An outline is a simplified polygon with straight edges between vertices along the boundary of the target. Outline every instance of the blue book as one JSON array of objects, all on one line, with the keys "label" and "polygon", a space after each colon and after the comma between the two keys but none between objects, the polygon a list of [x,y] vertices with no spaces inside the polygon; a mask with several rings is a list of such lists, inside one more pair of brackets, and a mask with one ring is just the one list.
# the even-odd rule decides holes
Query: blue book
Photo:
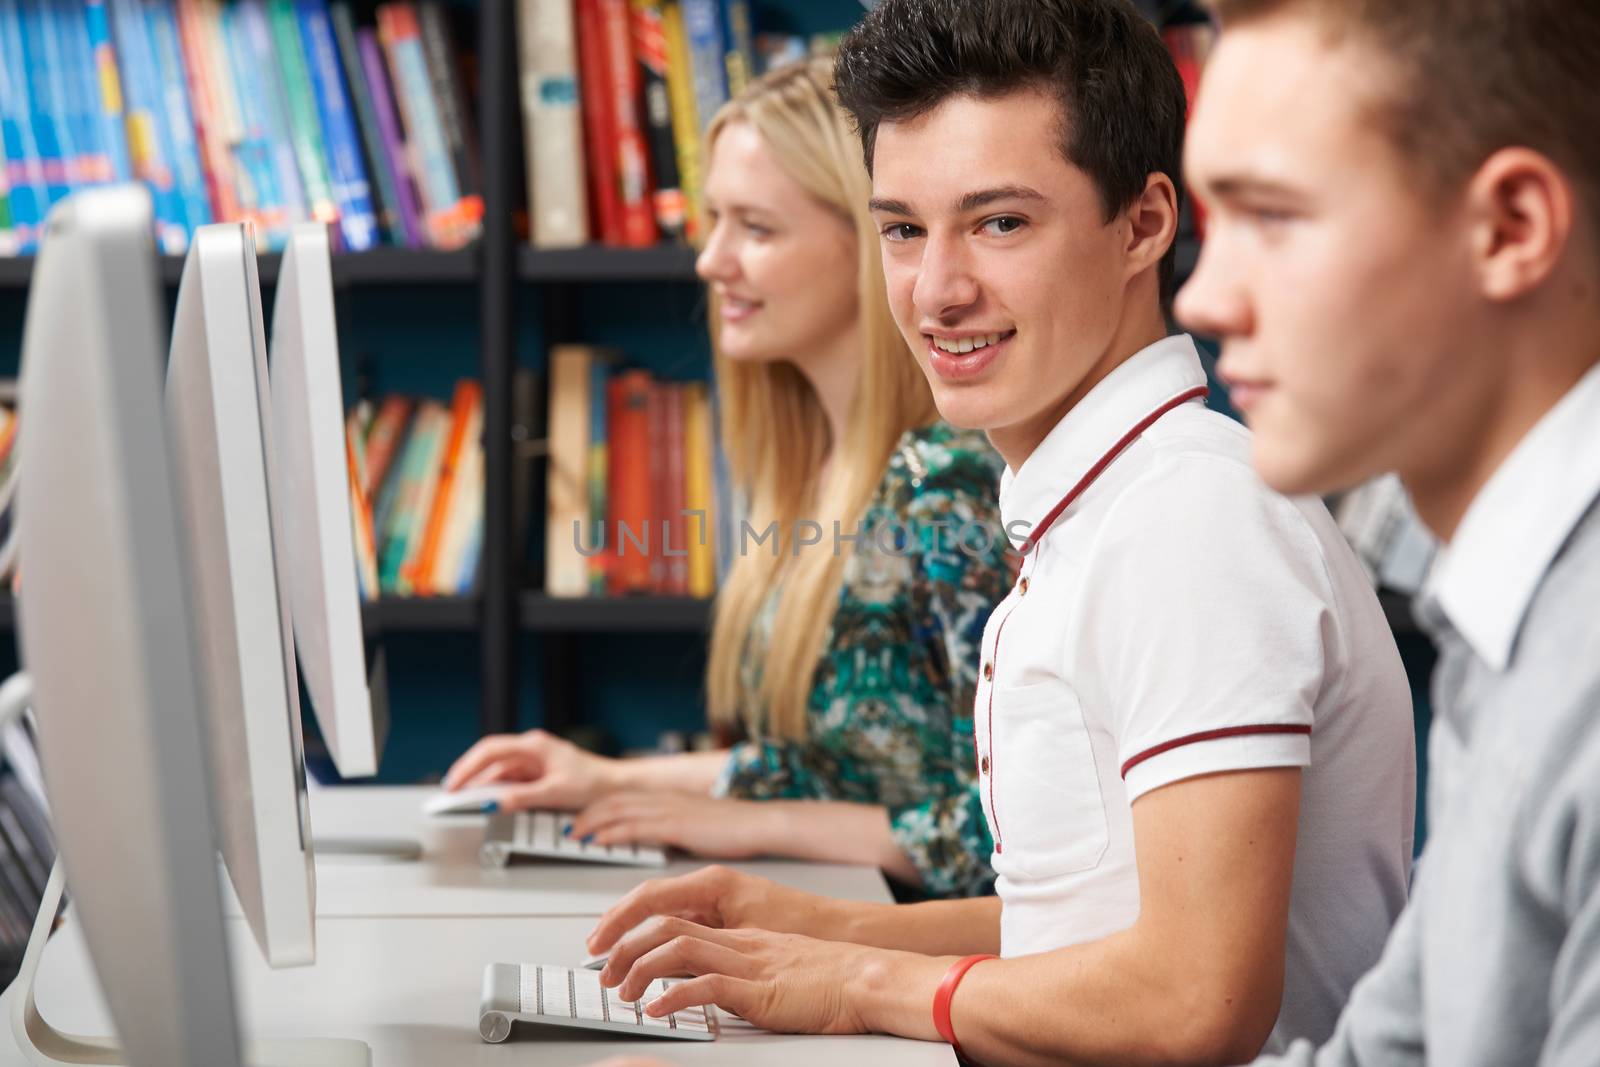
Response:
[{"label": "blue book", "polygon": [[263,199],[263,215],[267,221],[269,247],[279,249],[287,242],[287,227],[309,218],[307,202],[293,145],[281,70],[264,3],[259,0],[245,0],[232,7],[239,51],[233,66],[241,108],[248,109],[249,121],[270,159],[275,195],[271,200]]},{"label": "blue book", "polygon": [[722,24],[722,14],[719,0],[683,0],[682,7],[698,116],[702,132],[729,98],[724,48],[726,37]]},{"label": "blue book", "polygon": [[128,118],[130,157],[135,175],[149,186],[154,209],[158,247],[167,254],[183,254],[188,244],[187,219],[172,168],[173,153],[160,84],[147,25],[138,0],[108,0],[113,36],[122,65],[123,85]]},{"label": "blue book", "polygon": [[272,149],[259,116],[260,104],[248,75],[253,68],[238,7],[231,4],[218,7],[218,25],[225,52],[221,66],[223,74],[231,80],[238,113],[239,138],[229,145],[241,209],[260,222],[258,242],[262,248],[281,249],[286,235],[284,202]]},{"label": "blue book", "polygon": [[177,191],[190,232],[213,221],[193,115],[190,105],[173,0],[142,0],[162,92],[166,125],[170,134],[171,164]]},{"label": "blue book", "polygon": [[42,0],[24,0],[21,9],[23,60],[18,69],[23,73],[30,122],[34,131],[47,199],[47,209],[68,195],[71,190],[66,132],[60,120],[60,112],[51,77],[52,66],[59,68],[59,56],[53,62],[46,44],[45,24],[47,13]]},{"label": "blue book", "polygon": [[68,146],[69,180],[75,189],[103,183],[109,180],[109,166],[99,145],[98,126],[93,123],[84,63],[87,34],[82,0],[53,0],[47,5],[45,22],[46,44],[55,65],[51,77],[61,120],[66,132],[64,145]]},{"label": "blue book", "polygon": [[296,8],[309,77],[321,121],[330,176],[339,215],[339,231],[346,249],[357,252],[369,250],[378,244],[378,227],[350,100],[343,78],[327,0],[297,0]]},{"label": "blue book", "polygon": [[722,0],[722,24],[724,35],[723,45],[728,94],[732,98],[741,94],[753,78],[756,62],[752,24],[752,15],[749,0]]},{"label": "blue book", "polygon": [[49,201],[43,178],[42,163],[33,129],[24,75],[25,66],[21,14],[17,0],[0,0],[0,135],[7,172],[13,233],[20,252],[29,253],[36,249]]},{"label": "blue book", "polygon": [[90,105],[93,119],[98,128],[98,139],[108,157],[112,181],[125,182],[133,178],[126,137],[125,119],[119,67],[109,25],[105,0],[87,0],[85,7],[86,44],[88,53],[85,70],[91,89]]}]

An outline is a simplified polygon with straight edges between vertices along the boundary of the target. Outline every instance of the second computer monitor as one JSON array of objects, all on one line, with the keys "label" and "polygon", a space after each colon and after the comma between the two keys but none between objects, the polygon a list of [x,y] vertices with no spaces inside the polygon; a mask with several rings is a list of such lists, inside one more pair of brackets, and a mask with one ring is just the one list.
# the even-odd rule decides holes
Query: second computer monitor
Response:
[{"label": "second computer monitor", "polygon": [[286,533],[295,636],[301,671],[322,734],[341,776],[348,778],[376,775],[387,725],[381,694],[381,660],[370,690],[362,627],[350,488],[352,480],[346,444],[328,230],[318,223],[294,227],[282,260],[275,299],[271,338],[272,404],[284,483],[282,522]]},{"label": "second computer monitor", "polygon": [[286,559],[285,534],[278,521],[283,491],[279,478],[254,240],[239,223],[199,227],[185,262],[174,320],[165,402],[186,513],[201,637],[199,644],[223,857],[242,909],[270,966],[291,966],[314,961],[315,888],[289,590],[280,562]]}]

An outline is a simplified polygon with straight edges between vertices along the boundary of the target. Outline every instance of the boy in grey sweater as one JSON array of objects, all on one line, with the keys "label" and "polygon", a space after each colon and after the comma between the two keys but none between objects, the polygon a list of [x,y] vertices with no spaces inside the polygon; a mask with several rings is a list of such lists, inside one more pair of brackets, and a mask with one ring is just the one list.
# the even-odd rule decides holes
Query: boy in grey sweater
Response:
[{"label": "boy in grey sweater", "polygon": [[1419,602],[1418,617],[1440,646],[1430,747],[1430,839],[1408,904],[1379,963],[1356,987],[1333,1038],[1320,1049],[1299,1045],[1277,1063],[1332,1065],[1592,1065],[1600,1062],[1600,504],[1600,97],[1592,83],[1600,57],[1600,7],[1591,0],[1214,0],[1224,24],[1190,131],[1186,168],[1197,195],[1211,210],[1203,261],[1176,308],[1188,328],[1223,339],[1222,373],[1254,431],[1254,465],[1274,488],[1291,493],[1332,491],[1385,471],[1398,470],[1424,520],[1448,544]]}]

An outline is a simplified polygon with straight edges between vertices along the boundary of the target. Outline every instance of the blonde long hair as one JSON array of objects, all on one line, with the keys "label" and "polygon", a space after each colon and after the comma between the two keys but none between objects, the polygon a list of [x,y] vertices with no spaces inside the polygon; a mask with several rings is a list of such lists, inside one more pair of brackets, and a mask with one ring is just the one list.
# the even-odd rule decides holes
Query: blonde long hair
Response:
[{"label": "blonde long hair", "polygon": [[[707,676],[708,707],[712,723],[723,728],[741,723],[752,736],[798,740],[806,737],[808,703],[814,677],[837,607],[848,549],[834,552],[832,521],[854,534],[904,431],[931,423],[937,416],[930,389],[895,324],[887,301],[877,229],[867,207],[872,192],[859,141],[833,98],[832,59],[818,58],[772,71],[719,111],[707,130],[707,159],[719,135],[734,123],[749,122],[789,176],[854,227],[857,238],[858,317],[862,355],[856,393],[843,440],[829,443],[829,425],[814,390],[798,368],[787,362],[751,364],[731,362],[720,353],[712,326],[714,362],[721,398],[721,429],[734,487],[746,496],[752,528],[761,533],[776,521],[779,532],[776,555],[763,545],[744,552],[742,531],[736,534],[735,561],[718,595]],[[824,526],[823,543],[794,551],[796,523],[809,518]],[[764,651],[749,642],[770,597],[781,596]],[[749,692],[741,667],[747,655],[762,655],[757,685]],[[713,294],[710,321],[720,321]],[[832,457],[825,485],[822,465]]]}]

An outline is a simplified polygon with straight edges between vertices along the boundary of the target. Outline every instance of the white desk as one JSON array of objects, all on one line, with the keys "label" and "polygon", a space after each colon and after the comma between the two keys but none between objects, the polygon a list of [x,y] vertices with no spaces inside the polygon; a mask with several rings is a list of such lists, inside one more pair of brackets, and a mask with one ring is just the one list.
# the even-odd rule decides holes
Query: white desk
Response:
[{"label": "white desk", "polygon": [[[876,1037],[801,1037],[761,1033],[735,1021],[712,1043],[614,1039],[609,1035],[551,1029],[519,1032],[503,1046],[481,1043],[476,1030],[483,965],[492,962],[566,963],[583,958],[583,940],[598,915],[632,885],[663,872],[584,865],[539,865],[487,872],[476,861],[483,819],[429,820],[418,809],[427,789],[356,787],[313,792],[312,824],[319,835],[414,836],[425,848],[422,861],[400,865],[318,863],[317,965],[281,971],[267,969],[242,918],[226,920],[236,976],[235,989],[247,1035],[257,1038],[339,1037],[361,1039],[373,1048],[373,1067],[575,1067],[620,1054],[654,1057],[684,1067],[700,1065],[806,1067],[822,1062],[879,1067],[953,1067],[956,1058],[945,1045]],[[39,1011],[60,1030],[86,1035],[110,1033],[104,1008],[77,926],[69,920],[46,947],[36,988]],[[734,865],[799,888],[869,901],[891,899],[879,873],[859,867],[763,862]],[[7,1026],[0,1025],[0,1064],[22,1063]],[[0,996],[0,1020],[8,1019],[14,987]],[[676,863],[667,874],[692,870],[695,863]]]},{"label": "white desk", "polygon": [[[616,1039],[610,1035],[548,1029],[517,1031],[505,1045],[483,1044],[476,1029],[483,966],[490,962],[560,962],[580,958],[588,921],[574,918],[466,919],[322,919],[318,925],[318,962],[314,967],[272,972],[264,966],[242,919],[227,922],[235,962],[236,990],[251,1037],[356,1037],[372,1046],[374,1067],[575,1067],[620,1054],[652,1056],[686,1067],[702,1065],[808,1067],[823,1062],[880,1067],[950,1067],[956,1062],[948,1046],[882,1037],[802,1037],[763,1033],[733,1022],[714,1043]],[[40,1013],[56,1027],[81,1034],[107,1033],[109,1028],[76,926],[69,923],[51,940],[36,987]],[[3,1034],[4,1054],[13,1055],[8,1027]],[[9,1010],[10,990],[0,1004]]]},{"label": "white desk", "polygon": [[[435,916],[599,916],[627,891],[646,880],[686,873],[704,865],[704,861],[679,860],[665,869],[615,867],[583,863],[520,862],[506,869],[484,869],[477,860],[487,818],[480,816],[427,817],[420,812],[422,801],[437,791],[426,787],[353,787],[317,789],[311,793],[311,821],[316,838],[399,836],[421,842],[422,861],[398,864],[357,863],[330,856],[316,864],[318,917]],[[885,903],[891,899],[880,873],[872,868],[779,861],[755,861],[728,865],[804,891],[850,900]],[[229,903],[230,914],[238,914],[237,904]]]}]

